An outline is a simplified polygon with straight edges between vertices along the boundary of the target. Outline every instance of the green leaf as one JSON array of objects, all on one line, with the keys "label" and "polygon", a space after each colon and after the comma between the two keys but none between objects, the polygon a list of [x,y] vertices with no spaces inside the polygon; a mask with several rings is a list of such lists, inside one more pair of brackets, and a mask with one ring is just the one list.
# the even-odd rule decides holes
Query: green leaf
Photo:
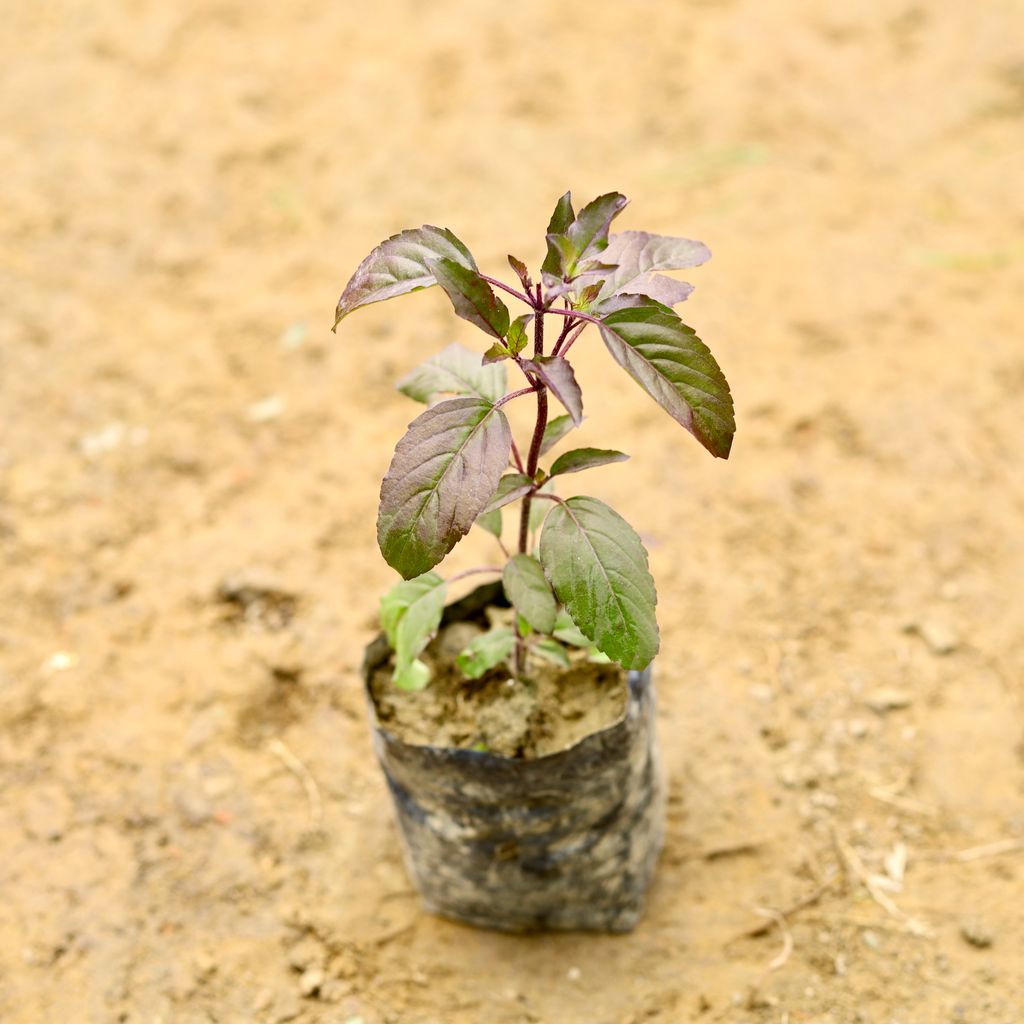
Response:
[{"label": "green leaf", "polygon": [[550,637],[542,637],[532,645],[532,651],[539,656],[564,668],[571,668],[571,662],[567,652],[562,644]]},{"label": "green leaf", "polygon": [[582,634],[564,607],[559,612],[556,622],[556,627],[552,634],[554,638],[575,647],[586,648],[591,646],[591,641]]},{"label": "green leaf", "polygon": [[497,341],[489,347],[480,361],[480,365],[487,366],[509,359],[511,355],[503,342]]},{"label": "green leaf", "polygon": [[549,476],[553,476],[577,472],[607,464],[627,460],[629,456],[619,451],[591,448],[587,447],[571,450],[560,455],[552,465]]},{"label": "green leaf", "polygon": [[[540,528],[551,507],[554,503],[548,499],[532,500],[528,520],[528,528],[530,532],[534,532]],[[554,480],[550,480],[539,488],[537,493],[544,494],[554,494]]]},{"label": "green leaf", "polygon": [[710,251],[704,243],[688,239],[656,235],[638,231],[626,231],[612,236],[603,257],[618,265],[607,277],[599,294],[598,304],[618,294],[638,294],[647,296],[668,306],[672,306],[684,300],[692,291],[692,285],[654,273],[658,271],[682,269],[698,266],[711,257]]},{"label": "green leaf", "polygon": [[436,355],[425,361],[400,380],[396,386],[399,391],[418,402],[429,403],[445,393],[476,396],[492,403],[497,402],[507,391],[507,379],[504,366],[482,366],[478,354],[457,343],[452,343]]},{"label": "green leaf", "polygon": [[449,230],[427,225],[420,228],[404,231],[382,242],[361,263],[346,286],[337,306],[334,329],[346,315],[363,306],[435,285],[437,281],[427,264],[428,260],[440,258],[451,260],[465,268],[476,270],[476,263],[466,246]]},{"label": "green leaf", "polygon": [[547,228],[548,251],[542,267],[542,273],[562,277],[563,268],[559,247],[552,239],[563,235],[569,228],[575,218],[571,198],[571,192],[567,191],[558,201]]},{"label": "green leaf", "polygon": [[566,276],[573,277],[579,263],[597,255],[607,248],[609,228],[612,221],[628,203],[627,197],[615,192],[598,197],[582,209],[565,233],[572,248],[572,259],[562,267]]},{"label": "green leaf", "polygon": [[507,257],[510,266],[518,276],[526,294],[530,295],[532,291],[532,282],[526,264],[514,256],[510,254]]},{"label": "green leaf", "polygon": [[397,642],[397,626],[412,605],[440,591],[442,605],[444,598],[445,581],[436,572],[427,572],[416,578],[399,582],[380,598],[380,621],[390,646],[395,650]]},{"label": "green leaf", "polygon": [[541,455],[545,454],[552,448],[569,432],[573,429],[575,425],[570,415],[562,415],[552,419],[547,423],[543,435],[540,450]]},{"label": "green leaf", "polygon": [[567,410],[573,422],[577,427],[582,422],[583,416],[582,395],[573,370],[567,359],[562,357],[543,356],[530,360],[523,360],[522,364],[525,369],[537,375]]},{"label": "green leaf", "polygon": [[498,508],[492,511],[482,513],[477,517],[476,524],[500,540],[503,528],[502,515]]},{"label": "green leaf", "polygon": [[417,658],[401,669],[396,667],[393,677],[393,681],[398,688],[404,691],[418,691],[424,689],[431,677],[430,669],[424,662]]},{"label": "green leaf", "polygon": [[499,340],[505,336],[509,328],[510,316],[508,309],[477,271],[451,259],[427,260],[427,265],[452,302],[456,314]]},{"label": "green leaf", "polygon": [[615,360],[639,383],[641,387],[716,457],[728,458],[735,429],[733,403],[728,384],[720,368],[708,349],[688,326],[684,325],[674,312],[661,304],[637,300],[638,304],[616,310],[603,318],[600,329],[603,340]]},{"label": "green leaf", "polygon": [[501,478],[494,493],[484,511],[489,513],[495,511],[508,504],[524,496],[533,486],[533,482],[526,475],[518,473],[510,473]]},{"label": "green leaf", "polygon": [[511,353],[518,354],[525,348],[528,343],[527,325],[533,320],[533,313],[528,313],[517,317],[510,325],[504,343]]},{"label": "green leaf", "polygon": [[416,418],[399,444],[383,482],[377,526],[378,541],[385,561],[409,580],[437,564],[469,530],[480,513],[484,512],[508,463],[511,449],[511,433],[505,414],[483,399],[465,397],[442,401]]},{"label": "green leaf", "polygon": [[554,629],[558,608],[550,586],[538,561],[528,554],[515,554],[506,565],[503,574],[503,585],[505,594],[516,611],[522,615],[535,631],[549,635]]},{"label": "green leaf", "polygon": [[456,663],[465,676],[471,679],[479,678],[488,671],[507,659],[513,652],[516,640],[514,631],[509,627],[500,627],[491,630],[475,638],[456,658]]},{"label": "green leaf", "polygon": [[607,505],[594,498],[579,496],[557,504],[546,518],[540,544],[540,560],[557,596],[582,633],[604,653],[627,669],[643,669],[658,651],[658,631],[655,616],[656,594],[641,540],[631,526]]},{"label": "green leaf", "polygon": [[416,659],[436,633],[441,620],[447,588],[445,581],[435,572],[427,572],[413,579],[399,583],[383,596],[380,603],[380,619],[387,638],[395,653],[394,681],[402,689],[420,689],[429,679],[428,667]]}]

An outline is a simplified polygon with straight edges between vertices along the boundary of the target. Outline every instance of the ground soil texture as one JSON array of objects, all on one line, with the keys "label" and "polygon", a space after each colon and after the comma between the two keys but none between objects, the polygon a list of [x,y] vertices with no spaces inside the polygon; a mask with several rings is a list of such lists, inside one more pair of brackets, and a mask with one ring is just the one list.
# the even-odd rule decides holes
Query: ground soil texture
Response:
[{"label": "ground soil texture", "polygon": [[[0,1018],[6,1022],[515,1024],[1019,1022],[1024,1016],[1024,713],[1024,458],[1021,454],[1024,62],[1020,4],[821,3],[708,0],[691,4],[411,4],[98,3],[14,0],[0,36],[4,193],[0,211],[0,786]],[[659,729],[671,789],[667,842],[646,918],[631,936],[514,937],[478,932],[422,914],[404,873],[385,788],[372,756],[358,671],[380,593],[394,581],[374,545],[375,498],[395,440],[417,410],[391,388],[396,378],[452,340],[478,341],[435,291],[363,311],[330,336],[332,306],[352,268],[381,237],[424,222],[451,226],[494,274],[510,251],[537,266],[552,200],[569,186],[583,198],[615,187],[634,198],[620,224],[705,239],[714,252],[683,312],[729,373],[740,426],[731,460],[714,461],[613,366],[595,334],[572,349],[588,408],[577,443],[630,451],[633,460],[571,481],[612,504],[645,535],[660,596]],[[469,536],[454,556],[452,572],[494,558],[486,536]]]}]

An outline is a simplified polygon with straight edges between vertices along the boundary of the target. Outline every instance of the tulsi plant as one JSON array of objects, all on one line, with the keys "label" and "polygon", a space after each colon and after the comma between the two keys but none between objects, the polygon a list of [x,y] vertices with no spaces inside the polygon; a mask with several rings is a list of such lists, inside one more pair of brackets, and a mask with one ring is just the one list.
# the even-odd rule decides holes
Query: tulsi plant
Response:
[{"label": "tulsi plant", "polygon": [[[593,324],[615,362],[714,456],[727,459],[736,425],[728,382],[707,347],[672,309],[692,292],[692,286],[659,272],[699,266],[711,256],[703,242],[633,231],[609,235],[610,225],[628,202],[619,192],[604,194],[575,212],[568,192],[559,199],[547,229],[547,250],[537,282],[521,260],[508,256],[518,287],[482,274],[469,250],[450,230],[430,226],[404,231],[382,242],[357,268],[338,302],[335,325],[362,306],[440,284],[457,314],[487,335],[483,354],[453,343],[398,382],[400,392],[427,405],[398,444],[381,489],[377,531],[381,554],[404,579],[381,600],[381,622],[395,654],[394,682],[402,689],[425,687],[431,674],[419,655],[439,629],[448,583],[473,572],[500,575],[516,624],[492,629],[470,644],[456,660],[466,677],[476,678],[503,662],[521,679],[531,654],[568,666],[567,646],[585,648],[628,669],[643,669],[657,653],[656,594],[645,549],[633,528],[607,504],[591,496],[558,497],[556,479],[628,458],[620,451],[585,447],[565,451],[543,468],[540,461],[583,419],[583,399],[568,355],[585,329]],[[475,524],[494,535],[503,555],[501,564],[470,570],[446,581],[434,569]],[[537,405],[532,434],[524,446],[516,443],[503,407],[530,395]],[[518,502],[517,542],[512,553],[502,544],[502,513]],[[528,311],[514,318],[496,289],[517,299]],[[522,386],[509,390],[506,369],[512,365],[522,376]],[[550,396],[566,411],[552,417]]]}]

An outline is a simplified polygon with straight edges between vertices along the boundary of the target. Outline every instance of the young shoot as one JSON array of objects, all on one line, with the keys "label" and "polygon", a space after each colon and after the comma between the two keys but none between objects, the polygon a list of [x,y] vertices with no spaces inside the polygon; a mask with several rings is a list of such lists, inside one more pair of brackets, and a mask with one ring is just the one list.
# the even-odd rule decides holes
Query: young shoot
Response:
[{"label": "young shoot", "polygon": [[[515,627],[498,627],[476,639],[456,660],[466,677],[475,678],[506,662],[515,678],[523,678],[530,655],[568,666],[567,647],[584,647],[593,657],[642,670],[657,653],[656,594],[645,549],[633,528],[602,500],[585,496],[562,498],[555,491],[556,478],[627,459],[620,451],[585,447],[565,451],[544,467],[541,462],[583,419],[583,398],[567,354],[583,334],[597,333],[613,359],[656,402],[715,457],[728,458],[735,429],[733,403],[725,377],[707,347],[673,310],[691,294],[692,286],[660,272],[699,266],[711,256],[704,243],[633,230],[610,235],[610,224],[628,202],[619,192],[602,195],[575,213],[569,192],[559,199],[546,231],[547,251],[536,282],[523,261],[509,255],[515,284],[482,274],[468,248],[449,230],[430,226],[404,231],[384,241],[358,266],[339,300],[334,327],[361,306],[437,285],[448,295],[455,313],[485,334],[479,353],[454,343],[422,364],[397,383],[402,394],[427,405],[398,444],[382,485],[377,530],[381,554],[404,579],[381,600],[381,623],[395,654],[394,683],[407,690],[425,687],[431,674],[420,656],[439,628],[448,584],[473,572],[500,578],[514,613]],[[475,524],[495,536],[501,561],[446,580],[433,570]],[[515,440],[503,407],[531,396],[536,408],[530,436]],[[504,513],[518,515],[514,549],[502,545]],[[500,292],[527,308],[514,318]],[[517,374],[510,387],[508,368]]]}]

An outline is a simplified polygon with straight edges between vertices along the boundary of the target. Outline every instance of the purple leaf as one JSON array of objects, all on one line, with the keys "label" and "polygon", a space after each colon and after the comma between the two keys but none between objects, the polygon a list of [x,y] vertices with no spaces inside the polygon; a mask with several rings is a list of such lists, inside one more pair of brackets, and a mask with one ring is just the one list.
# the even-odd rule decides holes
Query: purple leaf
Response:
[{"label": "purple leaf", "polygon": [[515,271],[521,282],[525,292],[530,295],[532,291],[532,281],[525,263],[509,253],[507,257],[510,267]]},{"label": "purple leaf", "polygon": [[511,432],[505,415],[486,400],[465,397],[444,401],[425,411],[413,421],[398,446],[382,485],[377,527],[378,541],[385,560],[408,580],[435,566],[469,530],[491,498],[508,463],[511,449]]},{"label": "purple leaf", "polygon": [[[710,258],[711,252],[704,243],[688,239],[657,235],[638,231],[626,231],[612,236],[601,258],[617,264],[617,268],[608,276],[600,294],[599,303],[617,294],[645,294],[669,306],[686,298],[693,288],[681,282],[673,282],[676,288],[670,291],[666,282],[673,280],[655,275],[655,271],[683,269],[700,265]],[[661,295],[651,291],[651,287],[661,290]]]},{"label": "purple leaf", "polygon": [[342,319],[359,307],[432,286],[438,282],[426,264],[428,260],[439,258],[449,259],[466,268],[476,270],[475,261],[466,246],[449,230],[427,225],[420,228],[403,231],[382,242],[364,259],[347,284],[337,306],[335,328]]},{"label": "purple leaf", "polygon": [[524,360],[522,365],[528,371],[536,374],[551,391],[571,416],[575,425],[579,426],[583,418],[582,395],[571,365],[564,357],[541,356],[534,360]]},{"label": "purple leaf", "polygon": [[504,337],[509,327],[510,315],[506,306],[495,294],[488,283],[474,269],[468,268],[451,259],[427,260],[427,266],[451,300],[456,314],[499,340]]}]

